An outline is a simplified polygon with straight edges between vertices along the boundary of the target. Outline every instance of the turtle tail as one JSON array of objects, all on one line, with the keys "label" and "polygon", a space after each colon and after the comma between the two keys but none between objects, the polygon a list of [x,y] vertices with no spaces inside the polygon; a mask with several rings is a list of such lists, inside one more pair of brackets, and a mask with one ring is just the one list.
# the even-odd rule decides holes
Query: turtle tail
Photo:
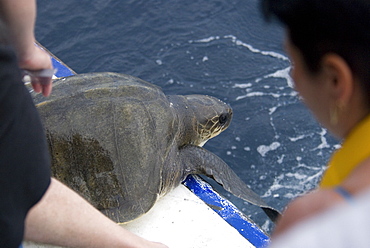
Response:
[{"label": "turtle tail", "polygon": [[279,211],[268,205],[267,205],[263,199],[249,188],[236,174],[221,158],[209,151],[200,147],[192,145],[187,145],[181,149],[181,157],[185,160],[184,161],[190,169],[188,170],[189,174],[202,174],[212,178],[226,190],[237,197],[242,199],[252,204],[260,207],[274,223],[280,215]]}]

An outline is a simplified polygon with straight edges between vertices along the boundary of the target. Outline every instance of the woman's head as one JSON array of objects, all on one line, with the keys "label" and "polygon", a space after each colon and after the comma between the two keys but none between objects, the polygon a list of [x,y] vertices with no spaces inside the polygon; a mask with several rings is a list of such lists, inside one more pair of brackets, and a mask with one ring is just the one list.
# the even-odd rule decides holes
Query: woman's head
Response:
[{"label": "woman's head", "polygon": [[[289,54],[294,62],[296,62],[292,56],[293,51],[295,59],[302,59],[301,69],[304,69],[304,73],[306,77],[302,77],[302,71],[296,72],[296,76],[307,82],[310,81],[315,82],[315,85],[297,85],[300,82],[296,82],[296,88],[305,87],[309,90],[311,86],[317,88],[311,89],[316,91],[317,96],[307,100],[312,102],[307,102],[308,107],[314,112],[319,121],[327,127],[329,120],[323,121],[321,117],[315,111],[315,99],[325,90],[324,85],[317,85],[326,81],[324,76],[328,76],[331,69],[343,69],[345,65],[358,85],[357,90],[362,94],[363,102],[368,112],[370,108],[370,51],[369,47],[370,43],[370,0],[365,0],[262,0],[262,5],[266,17],[275,16],[286,26],[287,34],[287,45]],[[332,115],[333,109],[338,108],[340,110],[342,103],[338,100],[335,104],[340,107],[333,106],[334,103],[329,101],[321,104],[327,104],[326,115]],[[328,96],[323,96],[322,101],[325,101]],[[305,90],[303,94],[309,94]]]},{"label": "woman's head", "polygon": [[267,17],[276,16],[287,28],[291,42],[301,51],[304,60],[311,72],[315,73],[320,70],[320,62],[324,55],[328,53],[335,53],[342,57],[348,64],[354,73],[370,96],[370,51],[369,47],[370,43],[370,0],[262,0],[262,4],[264,12]]}]

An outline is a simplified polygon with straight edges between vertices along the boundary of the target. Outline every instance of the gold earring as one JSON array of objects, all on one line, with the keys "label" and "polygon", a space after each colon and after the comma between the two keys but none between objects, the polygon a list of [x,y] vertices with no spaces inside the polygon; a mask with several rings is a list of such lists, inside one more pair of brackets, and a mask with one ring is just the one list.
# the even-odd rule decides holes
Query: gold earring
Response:
[{"label": "gold earring", "polygon": [[337,105],[333,108],[331,108],[329,115],[330,113],[330,122],[332,126],[336,126],[338,123],[338,111],[339,113]]},{"label": "gold earring", "polygon": [[339,120],[339,116],[340,112],[342,112],[344,108],[344,104],[338,103],[340,104],[336,104],[335,107],[330,109],[330,122],[332,126],[336,126],[337,125]]}]

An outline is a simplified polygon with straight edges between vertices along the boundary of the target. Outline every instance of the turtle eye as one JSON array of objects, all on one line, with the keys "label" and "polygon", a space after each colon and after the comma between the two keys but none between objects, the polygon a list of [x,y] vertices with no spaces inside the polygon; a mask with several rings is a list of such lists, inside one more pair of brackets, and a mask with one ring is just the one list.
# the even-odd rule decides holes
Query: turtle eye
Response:
[{"label": "turtle eye", "polygon": [[221,114],[219,117],[219,122],[221,126],[222,124],[222,126],[226,124],[228,120],[228,114]]}]

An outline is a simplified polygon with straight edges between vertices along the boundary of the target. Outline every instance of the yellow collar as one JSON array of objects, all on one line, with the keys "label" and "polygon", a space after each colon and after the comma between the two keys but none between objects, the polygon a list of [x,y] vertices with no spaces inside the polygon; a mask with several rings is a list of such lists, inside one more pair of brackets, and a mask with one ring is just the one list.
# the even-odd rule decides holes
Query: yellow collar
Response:
[{"label": "yellow collar", "polygon": [[345,140],[340,149],[332,156],[331,160],[328,165],[328,168],[325,173],[319,186],[323,188],[328,187],[334,187],[340,184],[353,170],[358,164],[370,156],[370,115],[362,121],[353,129]]}]

